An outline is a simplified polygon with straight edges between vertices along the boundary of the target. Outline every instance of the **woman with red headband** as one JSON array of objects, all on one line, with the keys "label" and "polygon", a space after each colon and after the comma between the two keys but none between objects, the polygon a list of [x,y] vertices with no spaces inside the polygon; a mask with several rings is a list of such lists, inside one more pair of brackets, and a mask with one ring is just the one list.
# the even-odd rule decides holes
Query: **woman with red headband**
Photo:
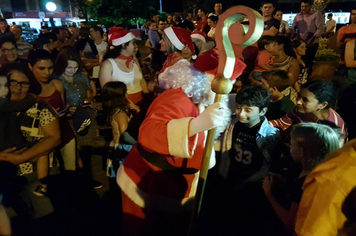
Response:
[{"label": "woman with red headband", "polygon": [[135,56],[135,36],[130,32],[121,27],[112,27],[109,32],[109,43],[110,47],[104,57],[104,61],[101,65],[99,80],[102,88],[108,81],[120,81],[126,84],[127,88],[128,98],[130,100],[135,104],[141,100],[142,89],[141,82],[144,82],[142,73],[140,69],[139,64]]}]

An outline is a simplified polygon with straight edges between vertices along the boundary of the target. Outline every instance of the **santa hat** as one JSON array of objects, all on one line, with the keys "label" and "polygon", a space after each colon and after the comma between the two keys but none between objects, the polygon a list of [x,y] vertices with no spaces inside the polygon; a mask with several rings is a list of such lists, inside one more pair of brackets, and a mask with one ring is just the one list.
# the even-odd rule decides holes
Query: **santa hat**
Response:
[{"label": "santa hat", "polygon": [[[208,74],[216,75],[217,73],[219,61],[219,54],[218,50],[215,48],[203,53],[199,56],[198,57],[193,64],[194,67],[199,70]],[[246,64],[245,64],[240,60],[237,57],[236,59],[232,76],[229,79],[233,81],[241,75],[246,67]]]},{"label": "santa hat", "polygon": [[191,51],[193,55],[195,52],[193,44],[189,31],[183,28],[177,27],[169,27],[165,29],[164,30],[164,31],[166,35],[174,46],[179,50],[182,50],[187,44],[188,46]]},{"label": "santa hat", "polygon": [[219,62],[219,56],[218,51],[217,49],[213,49],[203,53],[194,61],[193,66],[200,71],[215,75],[217,72],[217,70]]},{"label": "santa hat", "polygon": [[197,32],[193,32],[191,35],[192,40],[193,39],[197,39],[203,41],[205,44],[206,40],[206,36],[207,37],[206,33],[198,31],[195,31]]},{"label": "santa hat", "polygon": [[135,38],[135,37],[131,32],[127,30],[122,27],[111,27],[108,36],[109,40],[109,44],[114,46],[118,46],[123,44],[129,42]]}]

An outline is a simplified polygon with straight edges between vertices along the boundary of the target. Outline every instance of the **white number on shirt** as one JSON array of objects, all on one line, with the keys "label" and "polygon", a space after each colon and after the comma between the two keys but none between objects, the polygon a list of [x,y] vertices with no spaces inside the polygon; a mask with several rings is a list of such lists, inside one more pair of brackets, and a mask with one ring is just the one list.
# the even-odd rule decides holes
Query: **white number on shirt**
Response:
[{"label": "white number on shirt", "polygon": [[247,165],[251,163],[252,159],[252,154],[251,152],[246,150],[244,152],[241,148],[237,147],[236,148],[236,153],[235,160],[238,162],[242,162],[242,163]]}]

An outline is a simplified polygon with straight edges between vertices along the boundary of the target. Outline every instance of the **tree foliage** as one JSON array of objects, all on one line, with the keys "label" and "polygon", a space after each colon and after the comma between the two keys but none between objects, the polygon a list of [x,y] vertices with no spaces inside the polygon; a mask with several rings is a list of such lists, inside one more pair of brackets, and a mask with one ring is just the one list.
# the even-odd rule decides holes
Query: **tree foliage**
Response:
[{"label": "tree foliage", "polygon": [[[151,0],[129,0],[125,1],[119,0],[94,0],[85,2],[88,9],[89,19],[95,20],[104,25],[108,26],[112,26],[116,24],[121,24],[127,27],[140,23],[145,19],[150,19],[150,15],[158,13],[156,9],[159,2]],[[75,1],[81,1],[77,0]]]}]

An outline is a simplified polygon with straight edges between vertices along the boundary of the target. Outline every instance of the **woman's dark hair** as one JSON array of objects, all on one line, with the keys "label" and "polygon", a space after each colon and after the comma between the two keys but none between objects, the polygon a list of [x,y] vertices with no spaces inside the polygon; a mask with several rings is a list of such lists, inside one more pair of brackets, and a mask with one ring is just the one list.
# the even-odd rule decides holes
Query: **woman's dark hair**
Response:
[{"label": "woman's dark hair", "polygon": [[337,98],[337,86],[336,82],[334,82],[327,80],[313,80],[315,81],[310,81],[302,85],[301,89],[307,89],[312,93],[314,94],[319,103],[327,102],[329,104],[327,104],[326,108],[332,107],[335,105]]},{"label": "woman's dark hair", "polygon": [[292,48],[291,41],[290,39],[285,37],[279,36],[264,36],[260,39],[264,38],[262,39],[267,43],[265,44],[276,43],[279,45],[282,45],[283,43],[284,48],[284,52],[289,56],[294,57],[294,52]]},{"label": "woman's dark hair", "polygon": [[66,68],[68,65],[68,60],[70,60],[74,61],[78,63],[78,68],[77,73],[80,73],[82,68],[82,61],[79,53],[74,47],[70,46],[66,46],[61,49],[58,55],[55,63],[54,72],[57,76],[61,76],[64,72]]},{"label": "woman's dark hair", "polygon": [[217,23],[219,19],[219,17],[215,15],[212,15],[208,17],[209,19],[215,23]]},{"label": "woman's dark hair", "polygon": [[43,49],[44,45],[51,43],[49,39],[44,37],[43,37],[36,39],[33,43],[33,49],[37,50],[39,49]]},{"label": "woman's dark hair", "polygon": [[[33,67],[38,61],[43,60],[51,60],[53,63],[53,58],[52,54],[47,51],[43,49],[40,49],[36,50],[31,50],[28,56],[28,60],[29,64]],[[42,91],[42,87],[41,85],[34,76],[32,72],[30,76],[31,84],[30,91],[28,92],[35,94],[35,95],[39,95]],[[51,80],[51,79],[50,77],[48,80],[48,84]]]},{"label": "woman's dark hair", "polygon": [[104,109],[107,111],[108,117],[107,115],[107,120],[108,124],[110,124],[112,119],[113,114],[119,109],[123,111],[129,115],[128,111],[129,105],[129,103],[126,97],[127,88],[125,84],[119,81],[113,81],[105,84],[102,90],[102,96]]},{"label": "woman's dark hair", "polygon": [[[29,68],[23,65],[18,63],[13,62],[7,64],[2,67],[1,68],[0,73],[1,75],[5,75],[7,79],[7,83],[10,90],[10,81],[11,75],[13,71],[18,71],[24,74],[29,80],[30,84],[29,93],[31,93],[31,89],[35,83],[31,75]],[[7,97],[8,98],[10,98],[11,94],[10,91]]]},{"label": "woman's dark hair", "polygon": [[[295,40],[291,41],[292,48],[295,49],[299,47],[299,46],[304,42],[299,39],[293,39]],[[293,49],[294,57],[296,57],[294,50]]]},{"label": "woman's dark hair", "polygon": [[[169,14],[167,17],[167,23],[170,24],[172,23],[173,19],[173,14]],[[171,16],[171,22],[168,22],[168,16]]]},{"label": "woman's dark hair", "polygon": [[88,27],[81,27],[80,30],[80,35],[82,38],[86,38],[89,37],[90,33],[90,28]]},{"label": "woman's dark hair", "polygon": [[57,38],[56,34],[52,32],[47,32],[49,33],[41,34],[40,33],[39,38],[45,38],[49,40],[54,42],[55,40],[56,42]]},{"label": "woman's dark hair", "polygon": [[279,11],[282,12],[283,15],[283,11],[281,9],[277,9],[277,8],[273,11],[274,12],[272,13],[274,17],[278,11],[279,13]]},{"label": "woman's dark hair", "polygon": [[294,48],[294,49],[299,47],[299,46],[304,42],[299,39],[293,39],[295,40],[291,41],[292,48]]},{"label": "woman's dark hair", "polygon": [[53,58],[52,54],[47,51],[43,49],[39,49],[37,50],[31,50],[28,56],[28,61],[32,67],[33,66],[39,61],[42,60],[51,60],[53,63]]},{"label": "woman's dark hair", "polygon": [[236,96],[235,100],[236,104],[250,106],[254,106],[258,107],[260,111],[264,108],[268,107],[268,106],[270,102],[271,94],[270,92],[265,86],[261,85],[248,85],[239,91]]},{"label": "woman's dark hair", "polygon": [[6,38],[2,38],[0,41],[0,49],[2,47],[4,43],[9,42],[11,42],[15,47],[17,50],[17,45],[15,40],[13,38],[5,37]]},{"label": "woman's dark hair", "polygon": [[117,58],[120,54],[122,50],[123,49],[127,47],[129,45],[130,41],[126,43],[125,42],[123,47],[122,45],[116,46],[109,46],[109,47],[105,55],[104,56],[104,60],[111,58]]}]

